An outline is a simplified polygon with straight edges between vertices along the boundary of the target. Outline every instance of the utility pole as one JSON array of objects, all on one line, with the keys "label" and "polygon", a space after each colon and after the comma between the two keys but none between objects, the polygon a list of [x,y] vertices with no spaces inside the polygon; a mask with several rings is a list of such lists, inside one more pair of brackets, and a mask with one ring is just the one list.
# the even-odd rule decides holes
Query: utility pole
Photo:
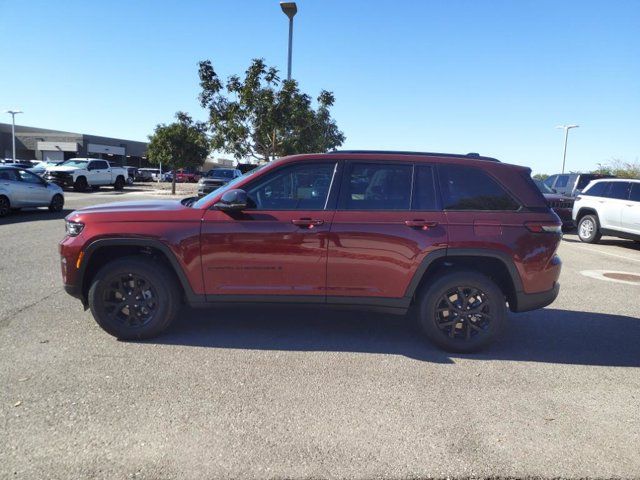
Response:
[{"label": "utility pole", "polygon": [[291,80],[292,60],[292,50],[293,28],[293,19],[297,12],[297,6],[295,2],[281,2],[280,5],[282,10],[289,19],[289,30],[288,53],[288,67],[287,80]]},{"label": "utility pole", "polygon": [[566,154],[567,148],[568,134],[570,129],[579,127],[579,125],[561,125],[556,127],[556,128],[561,129],[563,129],[565,133],[563,153],[562,170],[563,175],[565,171]]},{"label": "utility pole", "polygon": [[15,134],[15,115],[18,114],[23,113],[22,111],[18,110],[7,110],[6,113],[8,113],[12,115],[12,159],[15,164],[16,160],[16,155]]}]

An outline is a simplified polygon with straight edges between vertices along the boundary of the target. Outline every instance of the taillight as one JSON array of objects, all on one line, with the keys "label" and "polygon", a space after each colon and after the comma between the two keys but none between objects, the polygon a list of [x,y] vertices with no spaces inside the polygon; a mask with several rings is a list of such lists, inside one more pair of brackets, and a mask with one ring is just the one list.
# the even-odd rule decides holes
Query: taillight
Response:
[{"label": "taillight", "polygon": [[562,226],[557,224],[553,224],[536,222],[526,222],[525,225],[528,230],[535,233],[562,233]]}]

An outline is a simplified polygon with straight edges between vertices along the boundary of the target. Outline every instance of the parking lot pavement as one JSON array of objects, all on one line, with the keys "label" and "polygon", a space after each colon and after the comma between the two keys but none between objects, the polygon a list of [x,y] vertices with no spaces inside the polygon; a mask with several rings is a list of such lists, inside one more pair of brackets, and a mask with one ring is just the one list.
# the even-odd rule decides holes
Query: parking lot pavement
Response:
[{"label": "parking lot pavement", "polygon": [[[447,355],[424,342],[404,319],[359,312],[327,312],[306,308],[222,308],[206,311],[186,311],[166,335],[152,341],[135,343],[119,342],[102,332],[81,305],[61,291],[56,244],[63,234],[62,214],[53,215],[46,211],[15,214],[0,222],[0,294],[0,413],[1,419],[0,478],[60,478],[367,477],[482,476],[637,477],[640,471],[640,286],[585,276],[584,271],[609,270],[640,274],[640,247],[632,242],[606,239],[599,245],[584,245],[568,234],[559,249],[564,264],[559,299],[545,310],[512,315],[509,329],[497,344],[478,355]],[[114,198],[94,195],[70,196],[67,205],[73,208]]]}]

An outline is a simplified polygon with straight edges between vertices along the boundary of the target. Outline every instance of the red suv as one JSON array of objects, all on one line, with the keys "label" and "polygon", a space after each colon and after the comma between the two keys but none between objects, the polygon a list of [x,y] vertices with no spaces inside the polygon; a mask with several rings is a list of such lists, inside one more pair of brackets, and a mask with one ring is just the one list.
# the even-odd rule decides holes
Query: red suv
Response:
[{"label": "red suv", "polygon": [[414,311],[425,334],[441,348],[465,353],[485,346],[498,334],[506,320],[506,307],[518,313],[551,304],[558,294],[561,263],[555,253],[561,238],[561,223],[531,179],[530,169],[479,156],[429,153],[344,151],[282,158],[245,174],[197,201],[160,200],[99,205],[75,211],[66,218],[67,235],[60,244],[63,279],[66,291],[82,300],[102,328],[120,339],[143,339],[161,334],[176,316],[182,303],[199,306],[231,302],[282,302],[370,308],[401,314]]}]

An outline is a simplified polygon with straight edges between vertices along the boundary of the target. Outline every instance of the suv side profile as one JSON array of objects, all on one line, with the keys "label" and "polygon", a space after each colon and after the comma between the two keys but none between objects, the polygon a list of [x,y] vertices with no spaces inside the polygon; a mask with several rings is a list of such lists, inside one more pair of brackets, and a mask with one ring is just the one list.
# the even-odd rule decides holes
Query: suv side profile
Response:
[{"label": "suv side profile", "polygon": [[402,315],[414,311],[426,336],[447,351],[470,352],[484,347],[496,337],[506,322],[506,308],[519,312],[545,307],[558,295],[561,262],[556,253],[561,237],[561,223],[533,182],[530,169],[475,155],[396,152],[345,151],[291,156],[263,165],[200,199],[152,201],[98,205],[75,211],[66,218],[67,235],[60,243],[62,277],[67,292],[81,300],[104,330],[120,339],[142,339],[158,335],[171,323],[183,303],[193,306],[254,302],[304,304],[375,309]]},{"label": "suv side profile", "polygon": [[611,179],[609,180],[599,180],[591,182],[585,190],[576,198],[572,212],[572,216],[578,227],[578,235],[580,240],[587,243],[597,243],[603,234],[640,241],[640,180]]}]

